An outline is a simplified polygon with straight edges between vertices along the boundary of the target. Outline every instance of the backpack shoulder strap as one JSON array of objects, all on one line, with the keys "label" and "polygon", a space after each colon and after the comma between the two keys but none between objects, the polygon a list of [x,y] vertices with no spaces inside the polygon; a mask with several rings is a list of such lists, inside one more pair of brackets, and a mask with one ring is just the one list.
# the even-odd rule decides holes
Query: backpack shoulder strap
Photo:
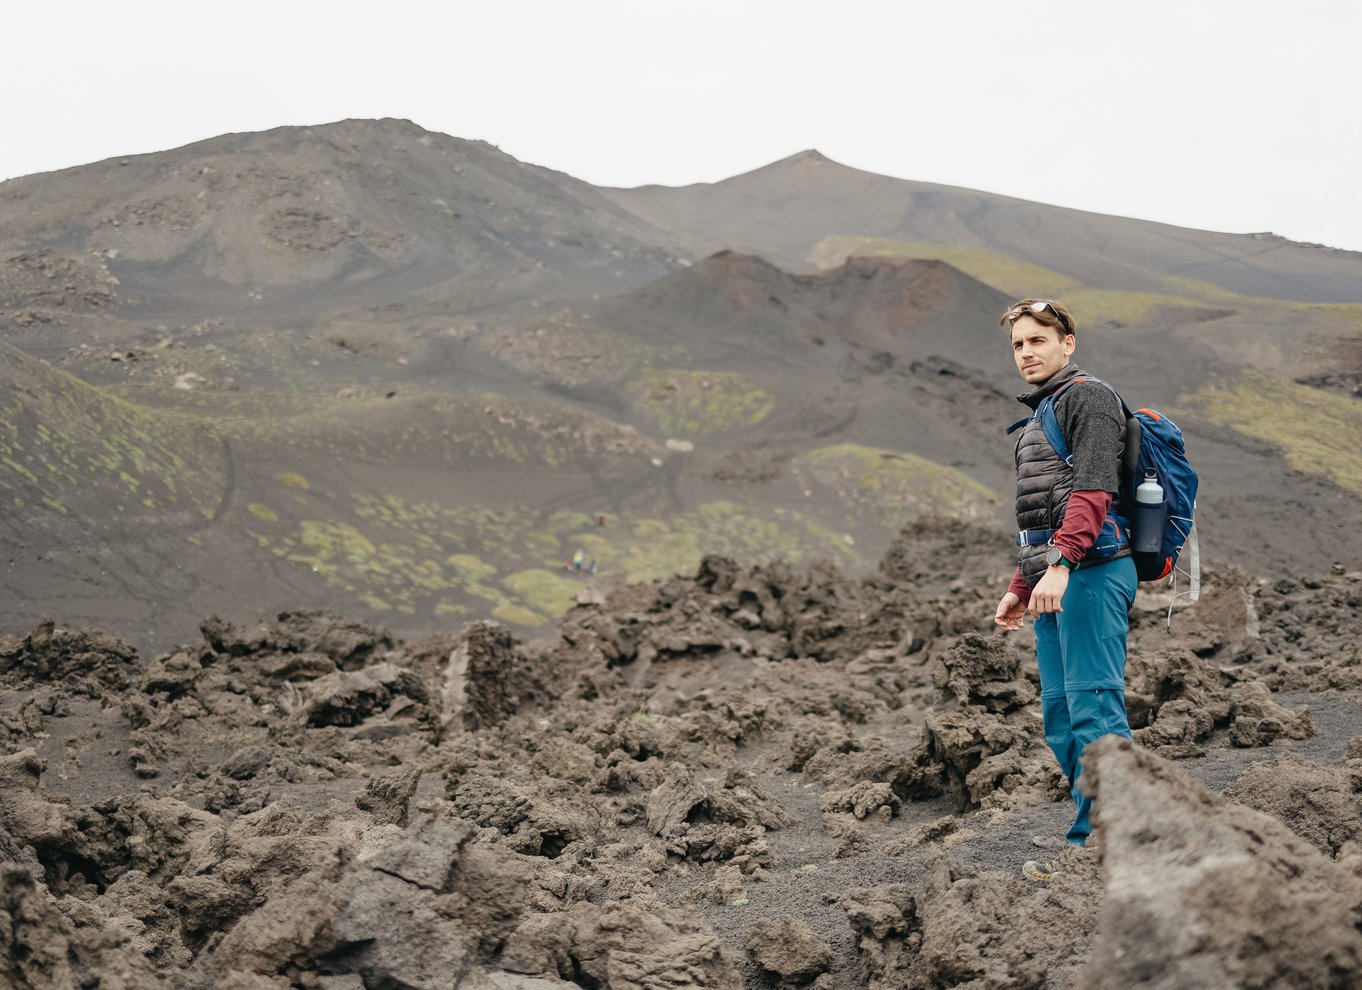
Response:
[{"label": "backpack shoulder strap", "polygon": [[1085,381],[1091,381],[1103,384],[1117,399],[1126,421],[1133,419],[1133,414],[1124,399],[1116,389],[1104,380],[1093,376],[1082,376],[1065,383],[1053,393],[1042,400],[1033,414],[1014,423],[1006,429],[1006,433],[1010,435],[1024,426],[1033,419],[1039,419],[1046,439],[1059,457],[1067,464],[1072,464],[1072,454],[1064,437],[1054,410],[1055,402],[1072,386]]},{"label": "backpack shoulder strap", "polygon": [[1055,401],[1068,385],[1045,398],[1037,408],[1036,415],[1040,421],[1041,428],[1048,442],[1060,459],[1067,465],[1072,466],[1073,455],[1064,436],[1054,409]]},{"label": "backpack shoulder strap", "polygon": [[1080,377],[1067,382],[1042,401],[1037,408],[1035,415],[1039,420],[1043,433],[1054,451],[1064,463],[1071,466],[1073,457],[1057,418],[1054,407],[1057,400],[1072,386],[1087,379]]},{"label": "backpack shoulder strap", "polygon": [[1040,403],[1036,411],[1036,416],[1040,418],[1042,428],[1047,440],[1060,458],[1067,464],[1072,465],[1072,453],[1065,439],[1054,409],[1055,402],[1071,387],[1085,381],[1097,382],[1107,388],[1116,398],[1127,423],[1132,420],[1133,414],[1124,399],[1116,389],[1104,380],[1093,376],[1081,376],[1067,382]]}]

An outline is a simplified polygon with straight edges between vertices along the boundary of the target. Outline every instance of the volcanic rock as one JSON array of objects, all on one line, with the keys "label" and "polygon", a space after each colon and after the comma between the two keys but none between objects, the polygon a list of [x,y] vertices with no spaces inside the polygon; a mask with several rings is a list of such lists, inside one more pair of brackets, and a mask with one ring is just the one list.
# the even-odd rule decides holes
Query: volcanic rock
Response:
[{"label": "volcanic rock", "polygon": [[1362,936],[1357,925],[1362,903],[1362,879],[1338,865],[1274,818],[1219,798],[1129,742],[1108,736],[1086,752],[1082,787],[1096,798],[1096,832],[1101,846],[1107,889],[1084,983],[1091,987],[1227,988],[1247,986],[1334,987],[1345,985],[1362,971]]},{"label": "volcanic rock", "polygon": [[[810,985],[822,988],[1084,986],[1106,884],[1145,868],[1121,866],[1141,835],[1120,839],[1127,791],[1138,791],[1158,822],[1191,835],[1253,813],[1229,799],[1268,808],[1303,835],[1294,841],[1334,873],[1306,862],[1305,886],[1283,882],[1282,903],[1300,890],[1346,891],[1361,855],[1353,763],[1323,768],[1308,756],[1351,730],[1346,688],[1287,706],[1267,688],[1284,668],[1241,653],[1223,664],[1162,629],[1137,629],[1130,663],[1132,711],[1148,721],[1137,731],[1222,756],[1270,744],[1273,759],[1216,799],[1162,769],[1100,794],[1093,850],[1062,853],[1064,872],[1045,886],[1021,878],[1021,859],[1052,856],[1068,814],[1069,791],[1043,740],[1028,642],[988,629],[993,605],[973,589],[783,565],[744,566],[713,556],[693,576],[603,588],[600,602],[570,610],[553,636],[520,644],[502,624],[476,623],[405,647],[379,630],[321,614],[295,614],[241,630],[208,620],[202,638],[144,662],[88,632],[51,632],[118,676],[84,677],[43,646],[45,634],[8,641],[0,718],[11,753],[0,757],[0,868],[18,872],[4,909],[23,912],[65,962],[0,927],[0,976],[22,989],[149,971],[191,990],[282,985],[518,987]],[[1258,946],[1272,972],[1312,975],[1285,936]],[[1325,926],[1323,957],[1351,959],[1341,928]],[[1233,913],[1212,947],[1258,931]],[[1187,922],[1212,929],[1215,914]]]},{"label": "volcanic rock", "polygon": [[1353,854],[1362,851],[1362,763],[1352,759],[1340,767],[1326,767],[1288,753],[1274,759],[1255,764],[1222,792],[1225,798],[1273,816],[1325,854],[1338,859],[1346,849]]},{"label": "volcanic rock", "polygon": [[762,970],[777,977],[782,985],[802,985],[812,981],[827,968],[831,960],[827,946],[802,919],[785,918],[756,925],[745,941],[747,951]]}]

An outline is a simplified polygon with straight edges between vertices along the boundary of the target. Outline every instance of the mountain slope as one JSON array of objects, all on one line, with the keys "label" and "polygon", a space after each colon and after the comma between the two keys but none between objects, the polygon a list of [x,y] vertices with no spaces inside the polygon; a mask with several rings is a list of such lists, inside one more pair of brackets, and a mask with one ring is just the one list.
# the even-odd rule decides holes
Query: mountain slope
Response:
[{"label": "mountain slope", "polygon": [[[1078,220],[1072,212],[1000,199],[967,210],[968,191],[923,188],[804,156],[710,187],[653,192],[661,205],[691,211],[673,236],[572,178],[397,121],[353,121],[215,139],[185,148],[0,185],[0,352],[0,484],[8,564],[0,592],[0,620],[23,629],[48,612],[166,646],[206,613],[251,616],[297,606],[324,606],[382,621],[404,635],[488,615],[530,629],[553,620],[581,593],[692,569],[707,552],[752,562],[827,557],[868,568],[905,520],[940,515],[983,521],[998,532],[997,559],[973,566],[1007,580],[1012,446],[1002,429],[1024,412],[1014,399],[1021,386],[996,318],[1018,291],[1060,292],[1079,312],[1079,364],[1179,421],[1202,477],[1201,528],[1206,561],[1270,575],[1362,557],[1356,403],[1347,392],[1362,381],[1362,306],[1269,299],[1167,274],[1158,225],[1096,217],[1090,230],[1110,239],[1104,250],[1046,246]],[[1349,256],[1293,246],[1256,263],[1287,277],[1281,258],[1348,266]],[[726,229],[762,250],[685,257],[710,232]],[[1185,232],[1183,263],[1225,236]],[[958,197],[944,213],[927,193]],[[775,264],[785,254],[821,267]],[[1023,237],[1008,219],[1029,216]]]},{"label": "mountain slope", "polygon": [[0,343],[0,393],[6,397],[0,411],[0,459],[6,470],[0,476],[0,496],[9,508],[5,520],[13,536],[16,519],[27,517],[28,524],[59,531],[78,529],[87,537],[126,535],[152,525],[169,528],[197,526],[212,518],[228,482],[218,436],[203,423],[175,413],[148,409],[113,397],[60,370]]},{"label": "mountain slope", "polygon": [[1051,206],[984,192],[882,176],[841,165],[811,150],[716,183],[673,188],[658,186],[605,190],[612,199],[656,227],[672,232],[703,254],[726,248],[764,254],[787,266],[804,266],[823,239],[845,234],[984,248],[1061,272],[1091,286],[1159,292],[1166,276],[1199,279],[1238,293],[1305,301],[1362,302],[1362,254],[1307,245],[1264,234],[1240,235],[1208,232]]},{"label": "mountain slope", "polygon": [[457,279],[498,279],[509,298],[551,285],[562,292],[577,283],[615,285],[617,277],[653,277],[674,264],[671,240],[611,203],[594,188],[560,173],[519,162],[489,145],[428,132],[406,120],[356,121],[223,136],[166,152],[121,158],[0,183],[0,248],[99,260],[121,284],[117,295],[125,304],[154,313],[218,313],[224,308],[264,309],[283,301],[296,308],[322,287],[343,297],[392,283],[386,291],[404,293]]}]

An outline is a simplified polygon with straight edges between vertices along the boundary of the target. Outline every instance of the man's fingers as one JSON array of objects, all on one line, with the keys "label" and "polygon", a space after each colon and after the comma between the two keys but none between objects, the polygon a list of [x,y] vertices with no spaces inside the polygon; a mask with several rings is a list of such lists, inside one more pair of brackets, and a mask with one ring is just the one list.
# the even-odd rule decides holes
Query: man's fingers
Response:
[{"label": "man's fingers", "polygon": [[1035,618],[1043,614],[1062,611],[1059,597],[1046,594],[1033,595],[1028,609]]}]

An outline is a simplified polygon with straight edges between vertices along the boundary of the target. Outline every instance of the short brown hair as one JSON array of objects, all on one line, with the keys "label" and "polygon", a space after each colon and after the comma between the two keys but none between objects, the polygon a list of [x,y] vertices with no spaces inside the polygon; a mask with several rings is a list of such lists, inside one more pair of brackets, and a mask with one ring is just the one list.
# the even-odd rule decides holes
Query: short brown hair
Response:
[{"label": "short brown hair", "polygon": [[1057,301],[1043,298],[1025,298],[1015,303],[1006,310],[1000,319],[999,325],[1010,333],[1015,322],[1024,316],[1029,316],[1041,324],[1058,329],[1061,337],[1075,334],[1075,325],[1072,317],[1067,308]]}]

